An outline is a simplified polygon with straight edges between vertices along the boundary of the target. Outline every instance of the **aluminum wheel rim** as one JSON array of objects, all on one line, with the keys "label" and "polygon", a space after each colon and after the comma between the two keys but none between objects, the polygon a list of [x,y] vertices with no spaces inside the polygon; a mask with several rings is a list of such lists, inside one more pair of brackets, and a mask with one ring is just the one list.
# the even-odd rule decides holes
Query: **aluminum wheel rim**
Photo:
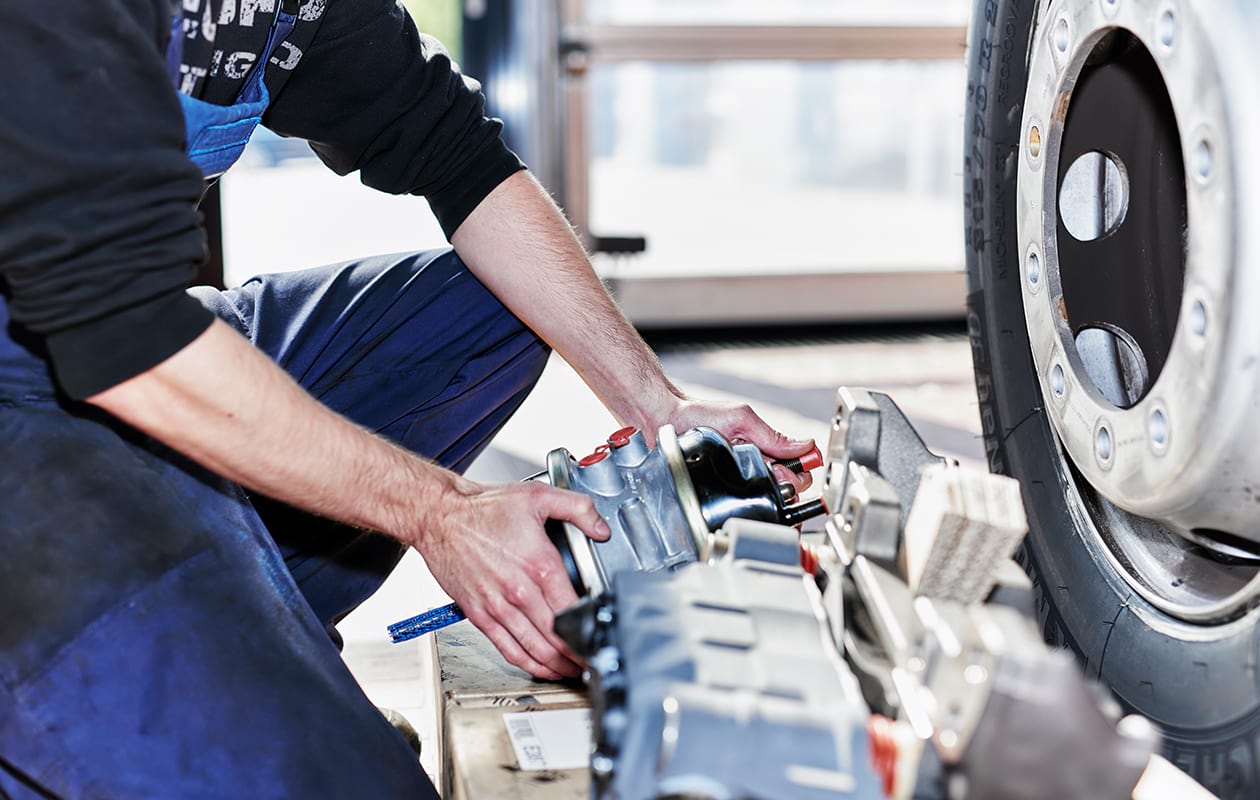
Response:
[{"label": "aluminum wheel rim", "polygon": [[[1190,622],[1216,622],[1243,614],[1260,599],[1260,572],[1255,563],[1224,557],[1214,533],[1208,550],[1188,538],[1192,530],[1221,530],[1241,537],[1242,550],[1260,551],[1257,516],[1240,498],[1256,490],[1248,484],[1254,468],[1221,475],[1232,457],[1260,466],[1241,441],[1221,442],[1219,452],[1200,449],[1240,428],[1247,408],[1219,408],[1207,393],[1223,383],[1252,324],[1231,310],[1231,295],[1246,290],[1234,266],[1246,257],[1235,238],[1240,204],[1235,196],[1227,96],[1216,74],[1216,53],[1204,21],[1214,11],[1181,0],[1060,0],[1045,7],[1033,33],[1018,166],[1018,254],[1029,341],[1046,408],[1061,447],[1058,454],[1064,479],[1077,489],[1068,493],[1091,547],[1109,562],[1133,589],[1167,613]],[[1099,44],[1130,36],[1152,56],[1180,134],[1187,224],[1185,277],[1166,359],[1155,379],[1132,396],[1117,398],[1091,372],[1064,301],[1064,269],[1083,265],[1060,262],[1061,172],[1071,168],[1059,160],[1078,82],[1085,67],[1098,68]],[[1149,279],[1149,262],[1136,258],[1136,279]],[[1251,387],[1232,382],[1234,392],[1245,396]]]}]

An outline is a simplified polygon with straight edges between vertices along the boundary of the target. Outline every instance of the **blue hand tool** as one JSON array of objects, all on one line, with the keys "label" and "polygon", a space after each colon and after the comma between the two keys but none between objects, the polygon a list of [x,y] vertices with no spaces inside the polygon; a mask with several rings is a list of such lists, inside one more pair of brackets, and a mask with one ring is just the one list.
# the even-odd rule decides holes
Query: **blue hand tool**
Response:
[{"label": "blue hand tool", "polygon": [[415,616],[389,625],[388,630],[393,643],[399,643],[413,639],[466,619],[466,615],[456,603],[451,603]]}]

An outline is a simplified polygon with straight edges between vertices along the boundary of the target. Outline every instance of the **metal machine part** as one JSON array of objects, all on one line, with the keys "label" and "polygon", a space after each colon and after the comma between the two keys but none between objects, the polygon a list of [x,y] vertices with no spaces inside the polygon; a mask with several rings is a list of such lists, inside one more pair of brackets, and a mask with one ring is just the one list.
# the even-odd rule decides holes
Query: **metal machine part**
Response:
[{"label": "metal machine part", "polygon": [[840,499],[845,491],[851,464],[857,464],[878,475],[892,487],[903,514],[910,507],[919,484],[921,467],[944,463],[945,459],[930,452],[909,422],[887,395],[859,388],[841,387],[838,391],[838,399],[826,455],[827,463],[823,493],[823,499],[828,508],[834,510],[842,508]]},{"label": "metal machine part", "polygon": [[834,506],[822,542],[803,544],[794,529],[761,521],[728,519],[715,538],[724,544],[705,559],[671,570],[617,572],[610,590],[583,600],[557,617],[556,630],[590,665],[586,675],[593,706],[592,797],[613,800],[652,798],[930,798],[1012,800],[1053,797],[1120,798],[1134,796],[1160,738],[1152,725],[1138,717],[1119,718],[1115,705],[1090,688],[1069,654],[1045,647],[1027,602],[1011,602],[1012,594],[995,587],[1025,526],[1018,488],[1011,479],[949,464],[928,452],[890,397],[859,390],[841,390],[824,492]]},{"label": "metal machine part", "polygon": [[[615,575],[624,571],[658,571],[709,557],[711,534],[733,517],[794,525],[825,510],[818,501],[787,505],[794,497],[790,484],[777,485],[760,451],[753,444],[731,444],[713,429],[700,427],[678,435],[669,424],[658,431],[656,450],[649,447],[642,431],[623,427],[587,456],[577,460],[564,447],[551,451],[547,458],[547,476],[552,485],[588,494],[613,533],[606,542],[594,542],[571,524],[552,521],[547,528],[579,595],[598,594],[608,589]],[[790,465],[805,471],[821,464],[821,454],[816,451]]]},{"label": "metal machine part", "polygon": [[1063,448],[1062,470],[1079,487],[1078,505],[1094,545],[1136,592],[1165,613],[1191,623],[1216,623],[1238,617],[1260,599],[1260,518],[1255,513],[1255,477],[1260,471],[1254,424],[1260,319],[1249,306],[1260,293],[1260,254],[1253,194],[1243,190],[1260,172],[1256,151],[1243,143],[1260,120],[1260,82],[1251,64],[1251,37],[1260,25],[1255,4],[1227,0],[1057,0],[1047,3],[1032,38],[1018,164],[1018,233],[1024,314],[1045,407]]},{"label": "metal machine part", "polygon": [[[1122,725],[1089,690],[1069,654],[1047,649],[1031,617],[1002,602],[984,602],[1025,528],[1017,484],[1011,479],[947,464],[928,455],[899,408],[886,395],[841,389],[829,451],[827,498],[839,511],[827,520],[828,545],[819,561],[824,606],[832,620],[831,629],[873,710],[907,723],[919,740],[930,743],[942,766],[941,784],[950,796],[976,798],[1129,797],[1144,772],[1159,738],[1151,725]],[[906,453],[900,465],[903,494],[910,490],[904,475],[908,462],[920,464],[919,480],[900,514],[892,512],[893,484],[867,466],[878,451]],[[837,470],[837,459],[849,465]]]},{"label": "metal machine part", "polygon": [[872,767],[865,730],[868,712],[854,680],[821,627],[821,594],[801,570],[798,537],[792,528],[733,519],[722,529],[729,546],[724,556],[711,564],[695,563],[671,572],[618,574],[611,592],[585,600],[557,617],[557,629],[577,652],[588,658],[594,722],[593,797],[622,800],[650,798],[743,798],[761,800],[881,797],[880,782]]},{"label": "metal machine part", "polygon": [[1092,692],[1069,654],[1047,649],[1031,619],[1010,607],[996,604],[965,604],[913,595],[903,579],[857,555],[846,571],[852,586],[843,648],[869,700],[887,703],[881,711],[908,724],[918,740],[930,743],[942,766],[937,781],[951,797],[1003,800],[1061,797],[1125,798],[1131,795],[1159,742],[1152,725],[1122,724],[1099,694]]}]

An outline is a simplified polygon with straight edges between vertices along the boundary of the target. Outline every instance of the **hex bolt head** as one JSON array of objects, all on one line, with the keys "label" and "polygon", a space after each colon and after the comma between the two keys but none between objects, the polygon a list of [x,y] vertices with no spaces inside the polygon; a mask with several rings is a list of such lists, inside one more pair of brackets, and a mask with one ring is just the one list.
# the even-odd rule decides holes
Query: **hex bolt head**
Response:
[{"label": "hex bolt head", "polygon": [[1100,426],[1097,430],[1095,436],[1095,454],[1098,461],[1104,464],[1110,462],[1112,455],[1112,436],[1110,430],[1105,426]]},{"label": "hex bolt head", "polygon": [[1065,17],[1061,17],[1056,24],[1054,29],[1052,42],[1055,49],[1062,54],[1066,54],[1070,44],[1070,31],[1068,22]]},{"label": "hex bolt head", "polygon": [[1175,12],[1171,9],[1166,9],[1160,16],[1157,23],[1157,39],[1165,48],[1172,48],[1175,42],[1178,22]]},{"label": "hex bolt head", "polygon": [[592,771],[598,775],[605,776],[611,775],[614,768],[614,761],[606,755],[602,754],[596,754],[592,756],[591,767]]},{"label": "hex bolt head", "polygon": [[1161,450],[1166,446],[1168,439],[1169,429],[1167,417],[1163,410],[1158,408],[1150,413],[1148,420],[1148,433],[1150,442],[1156,450]]},{"label": "hex bolt head", "polygon": [[1063,398],[1065,391],[1065,377],[1063,368],[1060,364],[1056,364],[1051,368],[1050,380],[1050,384],[1053,395],[1057,398]]},{"label": "hex bolt head", "polygon": [[978,664],[969,664],[964,671],[964,679],[967,684],[972,685],[979,685],[984,683],[988,678],[988,671],[982,666]]},{"label": "hex bolt head", "polygon": [[1037,288],[1039,285],[1041,274],[1039,261],[1039,257],[1035,251],[1029,251],[1026,262],[1026,274],[1030,287]]}]

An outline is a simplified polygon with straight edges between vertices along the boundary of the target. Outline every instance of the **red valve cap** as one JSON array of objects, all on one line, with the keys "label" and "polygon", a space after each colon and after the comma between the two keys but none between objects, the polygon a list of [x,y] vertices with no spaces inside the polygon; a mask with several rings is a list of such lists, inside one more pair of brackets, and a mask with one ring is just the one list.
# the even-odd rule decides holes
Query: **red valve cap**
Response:
[{"label": "red valve cap", "polygon": [[587,467],[602,461],[608,456],[610,449],[606,443],[598,446],[592,453],[579,460],[579,465],[583,467]]},{"label": "red valve cap", "polygon": [[621,447],[629,443],[632,436],[638,432],[636,427],[632,426],[627,426],[616,431],[610,435],[608,441],[611,446],[615,448]]}]

